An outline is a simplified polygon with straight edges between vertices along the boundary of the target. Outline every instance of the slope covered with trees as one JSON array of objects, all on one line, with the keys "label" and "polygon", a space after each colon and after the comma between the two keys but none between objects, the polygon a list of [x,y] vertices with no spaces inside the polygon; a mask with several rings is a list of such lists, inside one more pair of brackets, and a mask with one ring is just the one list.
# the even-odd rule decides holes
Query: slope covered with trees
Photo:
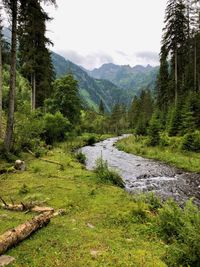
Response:
[{"label": "slope covered with trees", "polygon": [[[198,267],[200,260],[200,237],[199,233],[200,217],[199,209],[190,201],[183,207],[171,200],[163,203],[155,194],[132,196],[116,186],[124,187],[124,182],[119,174],[109,169],[107,163],[100,159],[94,172],[88,171],[82,164],[86,159],[82,153],[76,152],[81,146],[92,145],[99,140],[123,133],[135,133],[126,140],[121,140],[117,146],[129,152],[162,160],[190,171],[200,172],[200,60],[200,10],[199,1],[169,0],[166,13],[165,25],[160,56],[161,65],[155,88],[152,93],[151,83],[144,83],[143,74],[149,72],[151,78],[151,67],[144,68],[139,66],[133,70],[138,72],[139,85],[144,88],[132,99],[128,88],[121,89],[108,80],[90,77],[83,69],[55,54],[52,55],[59,78],[54,76],[51,53],[47,46],[50,42],[46,36],[46,22],[50,19],[41,3],[55,4],[54,0],[4,0],[4,10],[8,13],[11,24],[11,40],[9,45],[2,36],[2,26],[5,23],[0,20],[0,140],[0,173],[1,195],[0,223],[1,245],[5,239],[1,236],[7,229],[22,223],[33,215],[29,213],[13,212],[12,207],[26,207],[26,203],[47,203],[59,210],[56,217],[52,218],[52,223],[28,240],[8,252],[17,258],[13,266],[111,266],[191,266]],[[15,159],[24,159],[27,169],[20,171],[13,167]],[[119,67],[111,65],[103,67],[113,68],[113,72],[109,79],[114,79]],[[195,186],[195,179],[200,178],[198,174],[191,174],[194,180],[183,180]],[[127,73],[133,71],[127,66],[120,74]],[[146,179],[146,175],[142,174],[141,179]],[[132,100],[131,106],[126,105]],[[13,204],[7,204],[10,199]],[[15,202],[22,203],[15,206]]]},{"label": "slope covered with trees", "polygon": [[101,67],[88,72],[92,77],[100,79],[104,79],[108,80],[112,82],[116,85],[128,91],[130,95],[132,97],[139,93],[142,89],[149,88],[147,89],[153,90],[155,86],[156,79],[159,67],[153,67],[149,65],[145,67],[140,65],[137,65],[133,67],[131,67],[128,65],[121,66],[110,63],[109,64],[105,64],[101,66]]},{"label": "slope covered with trees", "polygon": [[86,71],[85,71],[80,67],[70,61],[65,59],[56,53],[52,53],[52,58],[56,73],[58,78],[59,77],[68,73],[72,73],[77,81],[79,86],[79,93],[85,105],[89,107],[93,107],[98,112],[98,107],[101,100],[103,101],[105,108],[105,112],[110,112],[115,104],[118,103],[129,105],[131,100],[131,98],[129,94],[111,82],[107,80],[95,79],[88,75]]},{"label": "slope covered with trees", "polygon": [[[159,144],[159,140],[158,136],[173,136],[183,137],[180,146],[184,149],[200,151],[200,81],[199,79],[200,71],[200,6],[199,1],[189,1],[177,0],[175,1],[168,1],[165,17],[165,26],[163,30],[162,45],[160,53],[160,67],[155,90],[155,97],[153,101],[153,110],[150,104],[142,106],[135,97],[133,101],[130,111],[131,120],[134,122],[136,117],[139,124],[143,124],[145,109],[149,106],[150,110],[146,116],[146,123],[143,127],[143,134],[155,135],[156,142],[153,145]],[[155,123],[157,131],[148,131],[148,128],[155,127]],[[133,126],[137,132],[138,127],[136,122]],[[168,143],[168,141],[160,141],[163,143]],[[140,112],[140,116],[135,116]]]}]

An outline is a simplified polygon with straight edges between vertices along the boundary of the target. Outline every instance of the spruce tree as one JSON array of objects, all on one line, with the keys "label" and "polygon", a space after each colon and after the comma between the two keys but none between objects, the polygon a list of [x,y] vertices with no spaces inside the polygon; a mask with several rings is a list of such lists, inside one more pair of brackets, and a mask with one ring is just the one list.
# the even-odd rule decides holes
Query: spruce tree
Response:
[{"label": "spruce tree", "polygon": [[1,8],[2,8],[0,5],[0,139],[2,136],[2,94],[3,88],[2,73],[2,19]]},{"label": "spruce tree", "polygon": [[135,96],[131,104],[128,114],[129,124],[131,128],[135,128],[138,122],[139,114],[139,100],[137,96]]},{"label": "spruce tree", "polygon": [[167,110],[170,99],[169,86],[169,69],[168,58],[168,54],[166,50],[165,46],[162,46],[160,54],[160,65],[159,74],[158,76],[156,88],[157,92],[157,104],[160,110],[161,110],[164,112],[168,111]]},{"label": "spruce tree", "polygon": [[10,75],[10,79],[9,100],[9,105],[8,112],[7,125],[5,137],[4,142],[4,147],[7,153],[8,152],[9,152],[11,148],[12,144],[12,140],[14,127],[14,117],[15,101],[16,81],[16,59],[17,39],[17,26],[18,6],[18,0],[5,0],[3,1],[4,5],[10,14],[11,18],[12,29],[11,48],[11,54]]},{"label": "spruce tree", "polygon": [[46,22],[50,19],[46,12],[42,8],[39,0],[20,0],[21,3],[19,21],[19,54],[21,69],[22,74],[30,81],[32,88],[32,107],[33,111],[35,108],[43,105],[45,99],[49,97],[51,92],[51,84],[53,80],[54,76],[53,67],[51,60],[51,55],[49,51],[46,46],[51,44],[50,40],[45,37],[46,29]]},{"label": "spruce tree", "polygon": [[104,114],[105,111],[104,106],[102,98],[100,101],[99,108],[99,112],[100,114]]},{"label": "spruce tree", "polygon": [[163,38],[162,43],[165,48],[167,53],[171,55],[171,70],[173,71],[171,74],[172,80],[174,80],[174,101],[176,105],[178,100],[178,95],[181,87],[184,83],[184,76],[183,76],[185,65],[186,40],[187,34],[187,27],[186,8],[182,0],[169,0],[166,10],[165,25]]}]

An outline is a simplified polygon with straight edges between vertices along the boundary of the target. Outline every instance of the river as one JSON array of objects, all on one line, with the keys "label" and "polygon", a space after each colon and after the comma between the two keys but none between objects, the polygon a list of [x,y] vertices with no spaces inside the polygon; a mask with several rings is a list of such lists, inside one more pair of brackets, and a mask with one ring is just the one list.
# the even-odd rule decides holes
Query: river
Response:
[{"label": "river", "polygon": [[125,182],[125,187],[127,191],[133,193],[150,192],[154,192],[162,198],[165,199],[172,197],[182,205],[187,199],[194,197],[196,205],[200,206],[200,175],[197,174],[184,172],[178,169],[171,167],[166,164],[153,160],[148,159],[121,151],[120,151],[115,147],[115,143],[120,139],[126,136],[122,136],[120,137],[110,138],[91,146],[84,146],[81,150],[86,156],[86,168],[90,170],[94,169],[96,165],[96,160],[102,156],[103,160],[107,161],[109,167],[116,170],[121,176]]}]

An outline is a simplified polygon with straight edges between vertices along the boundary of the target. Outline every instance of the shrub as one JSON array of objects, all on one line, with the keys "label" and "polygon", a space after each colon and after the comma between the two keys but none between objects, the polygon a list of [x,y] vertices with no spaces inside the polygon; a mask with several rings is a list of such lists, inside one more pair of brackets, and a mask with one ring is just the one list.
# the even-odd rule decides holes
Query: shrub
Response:
[{"label": "shrub", "polygon": [[149,208],[150,210],[155,212],[156,211],[160,208],[162,207],[161,201],[159,197],[157,196],[152,192],[151,192],[147,194],[146,195],[146,202],[149,206]]},{"label": "shrub", "polygon": [[60,112],[56,112],[55,115],[49,113],[45,114],[44,119],[44,132],[43,136],[47,144],[51,144],[57,141],[61,141],[64,140],[65,136],[65,134],[70,128],[70,124],[69,120],[64,117]]},{"label": "shrub", "polygon": [[160,140],[159,145],[163,147],[171,145],[170,144],[170,138],[166,132],[162,132],[161,134],[160,132]]},{"label": "shrub", "polygon": [[196,152],[200,152],[200,131],[196,131],[192,133],[188,133],[184,135],[182,142],[181,148],[184,150],[192,151]]},{"label": "shrub", "polygon": [[184,223],[182,219],[181,209],[178,206],[173,200],[168,200],[159,211],[159,215],[158,220],[159,218],[159,226],[160,232],[164,240],[171,242],[171,241],[179,236],[180,230]]},{"label": "shrub", "polygon": [[15,143],[14,147],[15,151],[22,150],[26,148],[34,150],[38,147],[40,146],[41,140],[41,134],[43,133],[44,129],[43,117],[41,113],[39,111],[35,111],[28,114],[17,113],[16,119],[17,118],[15,130],[14,135],[14,143]]},{"label": "shrub", "polygon": [[131,212],[132,217],[135,217],[138,221],[142,223],[146,222],[146,221],[148,218],[148,206],[144,201],[140,200],[138,200],[135,205]]},{"label": "shrub", "polygon": [[81,153],[83,152],[79,152],[75,154],[76,159],[82,164],[85,164],[86,162],[86,158],[85,154]]},{"label": "shrub", "polygon": [[109,182],[120,187],[124,188],[125,185],[123,180],[119,174],[115,171],[111,170],[109,170],[107,162],[103,161],[102,157],[96,160],[96,167],[95,171],[99,180],[105,182]]},{"label": "shrub", "polygon": [[[165,258],[166,263],[170,266],[199,266],[200,258],[200,213],[197,207],[193,205],[191,200],[187,202],[185,207],[183,211],[179,208],[176,207],[176,211],[174,214],[174,219],[170,216],[164,221],[168,226],[170,222],[170,224],[176,226],[176,239],[168,248]],[[172,205],[172,211],[175,211]],[[170,208],[170,206],[167,207]]]},{"label": "shrub", "polygon": [[91,136],[86,140],[88,141],[86,141],[88,146],[90,146],[94,145],[97,141],[95,136]]}]

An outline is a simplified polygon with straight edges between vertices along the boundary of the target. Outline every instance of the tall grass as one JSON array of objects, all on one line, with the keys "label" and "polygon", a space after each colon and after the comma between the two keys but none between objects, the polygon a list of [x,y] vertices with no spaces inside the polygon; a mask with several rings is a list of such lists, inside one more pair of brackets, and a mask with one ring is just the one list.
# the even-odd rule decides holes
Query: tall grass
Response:
[{"label": "tall grass", "polygon": [[103,161],[102,157],[98,159],[97,158],[95,171],[97,176],[97,177],[100,181],[104,182],[113,183],[111,184],[116,185],[122,188],[124,188],[125,184],[123,180],[119,174],[116,171],[108,169],[108,165],[106,161]]},{"label": "tall grass", "polygon": [[117,142],[117,148],[126,152],[142,156],[153,159],[159,160],[187,171],[195,172],[200,173],[200,153],[191,152],[187,151],[182,151],[180,148],[182,139],[179,137],[168,137],[167,142],[162,141],[162,144],[166,145],[161,145],[154,147],[148,146],[148,137],[136,136],[130,136]]}]

